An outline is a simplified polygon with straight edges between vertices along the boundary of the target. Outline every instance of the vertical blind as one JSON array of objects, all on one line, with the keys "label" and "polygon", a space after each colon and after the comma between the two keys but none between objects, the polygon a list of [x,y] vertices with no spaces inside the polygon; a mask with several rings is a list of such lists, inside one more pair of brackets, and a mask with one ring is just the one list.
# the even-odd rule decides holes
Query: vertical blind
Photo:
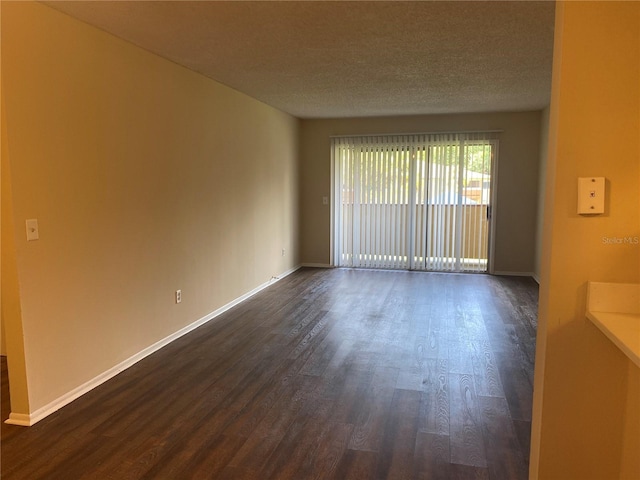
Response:
[{"label": "vertical blind", "polygon": [[334,245],[334,263],[339,266],[447,271],[487,271],[488,262],[491,174],[497,148],[495,133],[479,133],[425,134],[396,136],[341,137],[332,139],[335,178]]}]

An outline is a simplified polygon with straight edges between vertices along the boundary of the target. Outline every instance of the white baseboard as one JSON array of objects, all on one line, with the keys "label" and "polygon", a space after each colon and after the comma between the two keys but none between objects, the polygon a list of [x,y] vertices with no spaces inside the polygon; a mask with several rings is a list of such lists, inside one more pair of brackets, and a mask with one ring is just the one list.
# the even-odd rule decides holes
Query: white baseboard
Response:
[{"label": "white baseboard", "polygon": [[299,265],[275,277],[223,306],[148,347],[92,379],[61,396],[53,401],[29,414],[17,413],[11,413],[5,423],[13,425],[26,426],[31,426],[65,406],[86,393],[102,384],[146,357],[159,350],[170,343],[208,322],[269,286],[299,269]]},{"label": "white baseboard", "polygon": [[22,426],[30,426],[36,422],[31,423],[31,415],[25,414],[14,413],[10,413],[9,418],[4,422],[7,424]]},{"label": "white baseboard", "polygon": [[539,286],[540,284],[540,279],[538,275],[539,274],[533,273],[532,276],[534,280],[535,280],[537,284],[538,283]]},{"label": "white baseboard", "polygon": [[302,262],[301,267],[320,268],[335,268],[334,266],[330,264],[316,263],[303,263]]},{"label": "white baseboard", "polygon": [[501,271],[494,271],[493,273],[494,275],[503,276],[519,276],[530,277],[534,277],[534,273],[532,272],[521,272]]}]

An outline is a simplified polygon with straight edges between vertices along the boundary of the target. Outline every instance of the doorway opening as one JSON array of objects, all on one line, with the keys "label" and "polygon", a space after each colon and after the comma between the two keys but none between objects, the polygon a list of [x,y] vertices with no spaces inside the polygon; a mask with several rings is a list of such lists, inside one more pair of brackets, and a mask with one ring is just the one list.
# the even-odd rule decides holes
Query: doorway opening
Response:
[{"label": "doorway opening", "polygon": [[333,242],[333,261],[335,266],[458,272],[491,272],[490,257],[498,141],[493,132],[387,136],[337,137],[332,139],[334,179]]}]

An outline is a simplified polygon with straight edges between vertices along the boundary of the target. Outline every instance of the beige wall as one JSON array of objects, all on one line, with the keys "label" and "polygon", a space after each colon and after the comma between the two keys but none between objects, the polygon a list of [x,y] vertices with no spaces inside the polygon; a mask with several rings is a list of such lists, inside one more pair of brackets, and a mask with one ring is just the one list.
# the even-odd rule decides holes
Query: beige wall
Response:
[{"label": "beige wall", "polygon": [[[2,316],[0,320],[0,356],[6,356],[6,347],[4,329],[4,316]],[[0,310],[0,315],[1,313],[1,308]]]},{"label": "beige wall", "polygon": [[[631,244],[605,244],[603,237],[640,236],[640,2],[558,2],[556,16],[555,47],[544,221],[538,337],[536,359],[531,467],[531,478],[552,479],[640,479],[640,370],[593,325],[585,317],[586,283],[592,281],[639,283],[640,279],[640,246]],[[585,217],[576,214],[577,178],[582,176],[604,176],[607,180],[607,206],[605,215]]]},{"label": "beige wall", "polygon": [[[2,2],[2,97],[7,129],[2,141],[10,153],[10,194],[3,189],[3,202],[11,201],[15,230],[2,233],[15,243],[15,260],[21,318],[13,312],[11,321],[23,327],[28,403],[12,406],[15,413],[30,414],[162,339],[297,265],[298,123],[297,119],[37,3]],[[40,239],[32,243],[25,240],[25,218],[39,220]],[[7,331],[10,369],[18,363],[10,354],[19,333]],[[182,289],[183,303],[174,305],[174,290]],[[3,261],[3,311],[5,302],[5,265]]]},{"label": "beige wall", "polygon": [[537,205],[536,228],[534,276],[539,283],[542,258],[542,236],[543,226],[544,202],[546,187],[546,179],[547,161],[549,137],[549,116],[550,110],[548,106],[541,113],[540,144],[540,154],[538,178],[538,194]]},{"label": "beige wall", "polygon": [[336,135],[382,134],[451,131],[504,130],[499,134],[498,205],[495,213],[496,229],[494,265],[496,272],[532,273],[534,269],[538,171],[540,140],[540,112],[524,112],[520,113],[504,113],[341,119],[303,120],[301,128],[301,218],[301,259],[303,263],[330,264],[330,206],[322,204],[322,197],[331,195],[330,137]]},{"label": "beige wall", "polygon": [[[9,363],[9,379],[11,387],[11,402],[18,411],[25,412],[29,411],[29,403],[26,376],[26,370],[23,333],[18,281],[15,244],[13,234],[14,230],[11,188],[10,179],[11,175],[10,168],[4,97],[3,95],[0,105],[2,123],[0,133],[1,140],[0,171],[1,204],[0,247],[0,275],[1,291],[0,313],[7,357],[13,359]],[[13,339],[8,343],[7,338]]]}]

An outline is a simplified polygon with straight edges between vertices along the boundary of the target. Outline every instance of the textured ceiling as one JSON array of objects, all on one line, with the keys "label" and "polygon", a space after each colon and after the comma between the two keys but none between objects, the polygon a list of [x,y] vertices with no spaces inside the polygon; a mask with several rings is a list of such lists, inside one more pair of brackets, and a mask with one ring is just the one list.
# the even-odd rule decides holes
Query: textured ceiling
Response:
[{"label": "textured ceiling", "polygon": [[532,110],[541,109],[549,103],[553,41],[554,3],[550,1],[465,2],[461,1],[259,1],[78,1],[64,2],[44,2],[57,9],[298,117],[309,118]]}]

